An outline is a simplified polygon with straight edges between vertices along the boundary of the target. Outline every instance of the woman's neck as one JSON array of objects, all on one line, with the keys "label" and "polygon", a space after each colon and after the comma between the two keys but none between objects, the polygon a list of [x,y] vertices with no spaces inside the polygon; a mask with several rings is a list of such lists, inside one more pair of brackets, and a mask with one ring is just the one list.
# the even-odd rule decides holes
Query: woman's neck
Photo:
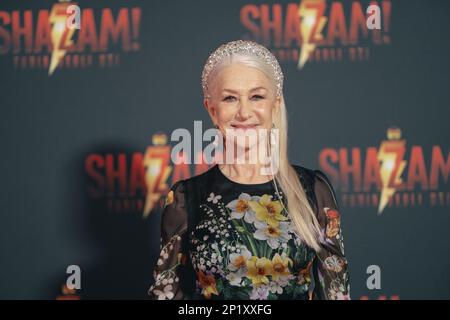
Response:
[{"label": "woman's neck", "polygon": [[223,174],[232,180],[237,182],[249,184],[255,184],[264,183],[272,180],[273,176],[261,174],[263,166],[260,164],[219,164],[219,168]]}]

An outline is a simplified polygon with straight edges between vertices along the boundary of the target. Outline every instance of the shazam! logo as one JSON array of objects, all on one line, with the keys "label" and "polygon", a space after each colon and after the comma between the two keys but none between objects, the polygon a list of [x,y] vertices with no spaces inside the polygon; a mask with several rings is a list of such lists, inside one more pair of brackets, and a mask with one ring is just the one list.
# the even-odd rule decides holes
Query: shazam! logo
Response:
[{"label": "shazam! logo", "polygon": [[152,141],[153,145],[148,147],[143,158],[143,164],[145,171],[145,181],[147,189],[146,197],[143,214],[144,218],[148,216],[158,203],[164,193],[165,194],[169,188],[168,179],[173,169],[170,162],[171,147],[167,143],[167,136],[163,133],[158,133],[153,136]]},{"label": "shazam! logo", "polygon": [[73,45],[72,35],[74,35],[75,29],[70,27],[72,24],[72,16],[68,17],[67,13],[75,12],[75,17],[77,17],[77,9],[78,11],[78,26],[79,24],[79,6],[73,6],[69,3],[59,3],[53,5],[49,18],[49,22],[52,26],[51,37],[53,48],[50,65],[48,73],[50,75],[54,72],[60,61],[65,55],[68,47]]},{"label": "shazam! logo", "polygon": [[306,1],[301,1],[298,13],[301,19],[300,26],[300,30],[302,37],[302,41],[297,68],[302,69],[309,57],[316,47],[316,40],[323,40],[322,32],[326,22],[327,22],[328,18],[324,16],[326,5],[326,0],[308,0]]},{"label": "shazam! logo", "polygon": [[372,146],[366,148],[345,146],[338,148],[323,148],[319,154],[319,167],[333,180],[335,188],[341,192],[343,205],[349,207],[375,207],[379,216],[389,207],[403,207],[407,208],[425,206],[435,207],[439,206],[443,207],[450,206],[450,193],[448,187],[450,168],[450,154],[449,150],[438,145],[434,145],[429,147],[418,145],[407,146],[407,142],[402,136],[402,132],[400,128],[393,126],[387,129],[387,139],[382,141],[378,147]]},{"label": "shazam! logo", "polygon": [[[317,168],[322,170],[333,181],[333,186],[341,198],[343,207],[371,207],[380,215],[390,208],[403,207],[407,208],[422,207],[450,207],[450,192],[448,187],[450,168],[450,155],[449,150],[438,145],[426,146],[410,144],[402,136],[401,129],[393,126],[387,129],[387,139],[381,141],[379,146],[353,147],[346,145],[334,148],[326,147],[319,152]],[[194,123],[194,138],[189,134],[183,135],[190,130],[173,131],[170,141],[166,133],[158,132],[153,135],[150,145],[142,152],[138,151],[127,154],[122,152],[100,154],[96,153],[89,154],[85,160],[85,168],[88,180],[87,190],[88,196],[94,200],[101,199],[105,201],[108,211],[128,213],[135,212],[148,217],[153,210],[164,205],[163,197],[173,183],[203,173],[225,156],[219,152],[213,155],[212,150],[217,150],[215,145],[217,130],[202,132],[200,125]],[[275,135],[274,145],[279,144]]]},{"label": "shazam! logo", "polygon": [[242,27],[246,30],[241,38],[258,42],[269,48],[280,62],[295,62],[298,70],[303,70],[306,65],[311,63],[344,62],[357,62],[370,60],[373,49],[377,46],[383,46],[391,44],[391,14],[392,4],[391,0],[371,1],[367,8],[363,1],[357,0],[341,1],[319,0],[301,0],[296,3],[244,4],[238,13]]},{"label": "shazam! logo", "polygon": [[46,8],[5,11],[0,9],[0,57],[4,56],[12,60],[13,67],[18,70],[39,69],[47,70],[50,77],[58,68],[84,68],[92,67],[109,68],[121,66],[121,57],[127,53],[140,51],[140,41],[141,7],[133,7],[129,8],[121,6],[117,8],[113,6],[102,7],[96,6],[94,8],[86,7],[81,8],[73,2],[67,1],[59,1]]}]

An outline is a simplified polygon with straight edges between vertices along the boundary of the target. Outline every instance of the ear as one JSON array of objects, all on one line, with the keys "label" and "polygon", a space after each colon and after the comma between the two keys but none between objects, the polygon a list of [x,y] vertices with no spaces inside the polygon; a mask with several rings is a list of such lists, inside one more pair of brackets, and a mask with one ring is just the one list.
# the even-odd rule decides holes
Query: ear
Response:
[{"label": "ear", "polygon": [[216,119],[216,111],[214,107],[214,106],[211,105],[211,100],[207,98],[205,98],[203,102],[204,106],[208,112],[210,116],[213,123],[215,124],[217,122]]},{"label": "ear", "polygon": [[275,100],[274,107],[272,110],[273,111],[272,114],[273,118],[275,118],[276,114],[277,116],[280,111],[281,105],[281,96],[277,96]]}]

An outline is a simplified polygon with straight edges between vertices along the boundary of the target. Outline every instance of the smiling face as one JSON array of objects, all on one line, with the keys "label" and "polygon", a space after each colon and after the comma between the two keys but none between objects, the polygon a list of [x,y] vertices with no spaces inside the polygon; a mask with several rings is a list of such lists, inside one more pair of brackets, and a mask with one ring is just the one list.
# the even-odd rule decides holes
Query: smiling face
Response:
[{"label": "smiling face", "polygon": [[[233,63],[222,68],[211,81],[210,86],[209,98],[205,98],[204,104],[208,111],[214,124],[216,124],[226,139],[227,129],[237,135],[242,135],[245,130],[252,129],[256,131],[260,129],[270,130],[272,127],[273,120],[280,106],[280,97],[276,97],[276,90],[274,85],[271,81],[263,72],[256,68],[237,63]],[[239,139],[233,139],[236,147],[248,149],[253,146],[247,138],[244,142]],[[244,131],[237,131],[239,129]]]}]

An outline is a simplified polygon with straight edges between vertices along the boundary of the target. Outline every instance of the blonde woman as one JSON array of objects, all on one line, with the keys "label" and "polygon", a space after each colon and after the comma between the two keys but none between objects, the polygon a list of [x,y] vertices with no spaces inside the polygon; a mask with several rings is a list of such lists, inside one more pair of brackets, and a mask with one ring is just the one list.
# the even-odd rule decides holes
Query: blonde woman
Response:
[{"label": "blonde woman", "polygon": [[[287,118],[283,95],[283,74],[278,62],[268,49],[252,41],[237,40],[222,45],[209,56],[202,73],[203,103],[220,134],[225,150],[240,150],[246,155],[259,146],[266,146],[270,155],[269,165],[262,160],[240,163],[227,159],[213,166],[203,174],[176,182],[168,193],[162,215],[160,256],[153,273],[155,280],[149,291],[150,296],[155,299],[349,299],[349,276],[340,224],[340,214],[333,188],[323,172],[289,164],[288,160],[287,139]],[[230,132],[241,134],[253,129],[268,132],[252,144],[249,139],[228,141]],[[274,140],[274,132],[278,133]]]}]

